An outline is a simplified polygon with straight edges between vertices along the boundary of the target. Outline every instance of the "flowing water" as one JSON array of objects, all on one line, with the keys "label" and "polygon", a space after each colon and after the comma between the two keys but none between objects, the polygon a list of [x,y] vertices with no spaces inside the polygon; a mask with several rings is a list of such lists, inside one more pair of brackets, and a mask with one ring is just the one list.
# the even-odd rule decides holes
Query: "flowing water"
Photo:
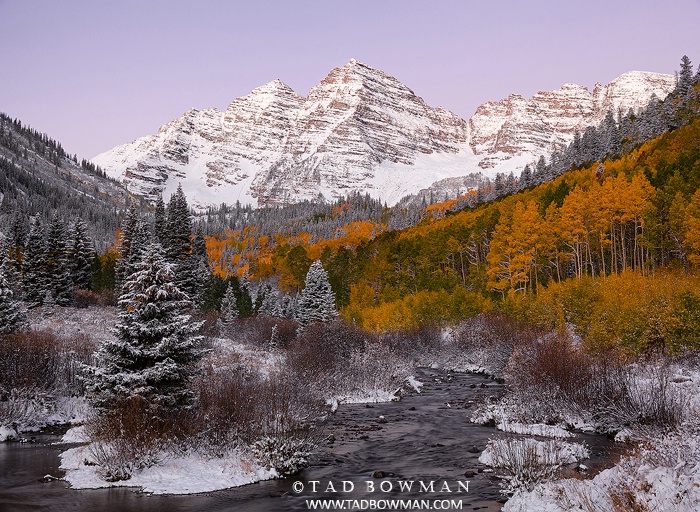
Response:
[{"label": "flowing water", "polygon": [[[391,505],[378,500],[427,500],[431,506],[465,510],[497,511],[501,508],[498,481],[479,464],[477,459],[490,437],[500,435],[495,429],[470,423],[468,419],[472,405],[478,400],[501,394],[501,386],[486,376],[445,372],[418,368],[416,377],[425,384],[421,393],[406,396],[399,402],[365,405],[341,405],[325,426],[324,433],[328,438],[305,470],[291,479],[262,482],[237,488],[194,495],[151,495],[124,488],[89,490],[72,490],[61,480],[42,481],[46,475],[61,476],[58,454],[65,448],[49,444],[57,437],[39,436],[34,443],[0,443],[0,512],[48,511],[55,512],[99,511],[104,512],[166,511],[170,512],[295,511],[310,510],[309,500],[352,500],[347,505],[371,506],[372,499],[377,507]],[[593,468],[610,462],[615,447],[603,436],[579,435],[577,441],[584,440],[592,451],[592,459],[585,464]]]}]

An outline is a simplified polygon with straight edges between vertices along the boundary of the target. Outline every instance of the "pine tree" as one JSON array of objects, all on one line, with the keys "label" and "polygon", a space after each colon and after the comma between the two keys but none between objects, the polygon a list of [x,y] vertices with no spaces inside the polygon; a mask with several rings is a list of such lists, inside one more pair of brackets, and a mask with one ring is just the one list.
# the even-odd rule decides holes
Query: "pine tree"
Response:
[{"label": "pine tree", "polygon": [[15,298],[14,293],[8,280],[8,275],[10,270],[15,271],[12,267],[12,261],[6,256],[0,265],[0,334],[9,334],[28,327],[26,312],[19,301]]},{"label": "pine tree", "polygon": [[523,190],[529,187],[533,184],[532,181],[532,172],[530,166],[526,165],[521,174],[519,182],[519,190]]},{"label": "pine tree", "polygon": [[72,295],[73,287],[69,264],[66,231],[64,224],[58,213],[55,213],[49,228],[46,245],[46,281],[47,287],[51,292],[56,305],[63,306],[69,305],[72,301]]},{"label": "pine tree", "polygon": [[178,288],[192,298],[196,293],[197,284],[195,276],[195,270],[192,265],[191,257],[192,247],[192,223],[188,203],[180,184],[176,191],[170,198],[167,210],[166,227],[167,235],[166,256],[169,262],[175,265],[176,278],[175,283]]},{"label": "pine tree", "polygon": [[164,247],[167,246],[168,239],[167,234],[167,225],[165,204],[161,195],[156,199],[154,218],[154,239]]},{"label": "pine tree", "polygon": [[88,229],[86,224],[82,219],[78,218],[75,222],[73,229],[71,244],[71,248],[69,252],[73,285],[77,289],[83,289],[88,290],[92,288],[92,270],[95,254],[91,238],[88,233]]},{"label": "pine tree", "polygon": [[162,246],[152,243],[145,250],[139,264],[124,284],[124,292],[119,301],[119,321],[114,330],[115,339],[105,340],[96,354],[98,363],[95,367],[85,367],[87,387],[93,405],[99,410],[108,408],[123,399],[139,396],[158,408],[169,409],[188,407],[193,403],[195,395],[188,385],[192,377],[197,373],[196,364],[205,352],[199,348],[202,337],[196,334],[203,323],[193,321],[185,312],[190,306],[189,300],[174,284],[173,266],[164,259]]},{"label": "pine tree", "polygon": [[226,291],[221,303],[221,320],[224,324],[228,324],[235,320],[239,315],[239,311],[238,311],[236,295],[230,283],[229,283],[226,289]]},{"label": "pine tree", "polygon": [[10,225],[7,234],[7,241],[9,252],[9,256],[15,261],[15,267],[17,271],[21,270],[21,266],[22,262],[25,245],[29,231],[29,227],[26,214],[20,207],[14,211]]},{"label": "pine tree", "polygon": [[193,294],[191,298],[194,305],[201,306],[203,295],[207,284],[211,280],[212,274],[212,270],[209,261],[206,245],[206,240],[201,229],[202,228],[198,228],[193,241],[192,248],[192,253],[190,259],[190,266],[192,270],[194,286]]},{"label": "pine tree", "polygon": [[326,322],[335,319],[338,315],[335,303],[335,294],[332,289],[329,282],[327,273],[324,269],[320,260],[316,260],[312,264],[306,276],[305,282],[305,286],[300,295],[297,305],[297,311],[296,318],[302,331],[308,325],[317,321]]},{"label": "pine tree", "polygon": [[46,251],[44,237],[44,229],[39,216],[36,216],[31,225],[24,253],[22,268],[22,283],[24,290],[25,301],[29,303],[31,307],[42,304],[47,287],[46,284]]},{"label": "pine tree", "polygon": [[290,295],[284,295],[282,299],[281,310],[282,308],[282,317],[289,319],[296,319],[296,311],[297,311],[295,298]]},{"label": "pine tree", "polygon": [[271,285],[267,284],[264,289],[263,297],[258,310],[258,314],[266,315],[275,318],[279,318],[283,316],[279,301],[278,294],[273,289]]},{"label": "pine tree", "polygon": [[685,54],[681,60],[681,67],[680,71],[678,75],[678,81],[676,89],[680,97],[684,97],[693,84],[693,73],[692,64],[689,58]]},{"label": "pine tree", "polygon": [[132,242],[135,232],[137,232],[140,221],[138,210],[136,205],[133,202],[121,224],[120,235],[118,239],[119,247],[119,257],[115,271],[115,287],[117,295],[121,294],[124,285],[128,277],[132,271],[129,267],[130,260],[132,255]]}]

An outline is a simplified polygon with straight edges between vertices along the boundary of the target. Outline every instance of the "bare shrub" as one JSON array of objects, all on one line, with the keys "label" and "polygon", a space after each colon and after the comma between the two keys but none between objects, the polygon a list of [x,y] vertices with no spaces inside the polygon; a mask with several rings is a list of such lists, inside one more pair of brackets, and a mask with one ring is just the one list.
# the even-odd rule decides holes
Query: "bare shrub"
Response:
[{"label": "bare shrub", "polygon": [[632,364],[623,360],[595,358],[586,354],[566,337],[553,333],[535,341],[518,345],[507,366],[506,373],[509,389],[521,402],[527,420],[550,422],[560,422],[566,420],[563,415],[570,413],[589,416],[603,432],[614,432],[624,428],[635,430],[666,428],[680,424],[683,418],[684,402],[671,385],[671,375],[664,365],[658,362],[651,364]]},{"label": "bare shrub", "polygon": [[16,426],[31,424],[38,414],[44,407],[45,401],[45,395],[40,389],[22,387],[20,388],[13,388],[4,392],[0,398],[0,425]]},{"label": "bare shrub", "polygon": [[494,376],[502,377],[508,362],[515,349],[516,345],[529,346],[539,336],[539,331],[504,314],[490,313],[475,316],[459,324],[454,333],[454,342],[456,350],[471,364],[483,368]]},{"label": "bare shrub", "polygon": [[307,382],[316,393],[325,399],[337,399],[341,401],[348,399],[372,399],[398,389],[410,373],[414,352],[421,352],[423,344],[434,344],[439,332],[430,330],[416,331],[411,339],[398,334],[379,335],[363,331],[338,319],[338,322],[311,324],[287,350],[287,366],[290,372]]},{"label": "bare shrub", "polygon": [[611,396],[603,394],[599,403],[594,406],[597,414],[619,428],[620,425],[629,429],[637,436],[644,437],[652,435],[655,430],[672,428],[681,424],[685,416],[686,401],[676,389],[671,386],[671,374],[667,367],[660,365],[646,365],[642,367],[636,366],[628,366],[622,377],[624,384],[619,387],[621,391]]},{"label": "bare shrub", "polygon": [[303,332],[289,347],[287,353],[288,366],[293,373],[309,382],[316,382],[325,378],[332,374],[339,365],[347,363],[354,348],[362,346],[372,335],[361,330],[340,320],[327,323],[317,322],[306,327]]},{"label": "bare shrub", "polygon": [[255,454],[263,463],[275,469],[282,475],[293,474],[305,465],[309,455],[319,441],[318,429],[315,420],[321,415],[320,402],[309,395],[306,385],[293,375],[280,373],[265,376],[242,368],[217,372],[212,369],[196,384],[200,396],[198,406],[188,413],[189,439],[194,448],[213,456],[223,456],[230,450],[239,446],[252,446]]},{"label": "bare shrub", "polygon": [[383,343],[389,347],[393,353],[412,359],[418,363],[425,364],[423,361],[426,357],[435,359],[435,355],[441,353],[443,348],[442,343],[443,342],[441,330],[435,324],[425,324],[417,328],[409,330],[398,331],[385,333],[380,339]]},{"label": "bare shrub", "polygon": [[178,423],[177,418],[165,418],[142,397],[134,396],[117,403],[115,407],[104,414],[93,418],[86,424],[86,432],[92,441],[88,449],[91,457],[91,462],[99,467],[100,476],[107,481],[128,480],[136,471],[159,464],[164,460],[167,447],[183,433],[176,427]]},{"label": "bare shrub", "polygon": [[40,393],[57,393],[79,395],[82,391],[82,383],[78,377],[78,362],[86,362],[90,360],[95,346],[94,341],[87,335],[81,334],[68,338],[62,338],[51,333],[39,331],[26,331],[5,336],[0,341],[0,400],[13,389],[30,389]]},{"label": "bare shrub", "polygon": [[530,438],[514,437],[489,440],[485,454],[479,459],[498,469],[500,478],[504,481],[503,492],[510,494],[516,490],[522,488],[532,490],[536,484],[554,479],[563,466],[588,457],[589,453],[585,446],[577,443],[569,443],[559,440],[550,439],[543,441],[538,441]]},{"label": "bare shrub", "polygon": [[103,296],[90,290],[82,289],[75,289],[73,292],[73,304],[78,308],[86,308],[92,306],[106,306],[110,301]]},{"label": "bare shrub", "polygon": [[260,348],[270,348],[274,330],[276,339],[275,343],[277,348],[285,348],[292,344],[296,338],[298,323],[292,320],[281,318],[276,318],[262,314],[255,317],[247,318],[239,318],[224,327],[225,332],[227,336],[236,341],[253,345]]}]

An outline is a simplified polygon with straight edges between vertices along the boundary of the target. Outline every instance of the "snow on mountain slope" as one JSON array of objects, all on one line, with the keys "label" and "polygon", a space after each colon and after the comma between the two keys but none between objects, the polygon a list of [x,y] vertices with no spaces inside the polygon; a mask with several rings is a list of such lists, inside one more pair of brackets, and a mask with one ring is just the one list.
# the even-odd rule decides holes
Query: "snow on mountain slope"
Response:
[{"label": "snow on mountain slope", "polygon": [[618,110],[625,114],[631,109],[635,111],[644,108],[653,94],[662,100],[675,86],[675,78],[671,75],[634,71],[623,74],[607,85],[596,84],[592,92],[582,86],[567,83],[557,91],[539,92],[529,99],[514,94],[497,102],[487,102],[480,106],[469,121],[470,133],[470,146],[474,153],[480,156],[479,165],[483,170],[497,167],[517,155],[532,155],[534,160],[540,155],[548,155],[570,143],[576,131],[583,133],[586,127],[600,124],[610,109],[617,116]]},{"label": "snow on mountain slope", "polygon": [[597,85],[592,93],[582,86],[566,85],[557,91],[541,92],[529,100],[516,95],[480,106],[469,122],[440,107],[432,108],[395,78],[353,59],[343,67],[336,68],[303,99],[278,79],[254,90],[247,96],[234,100],[223,113],[216,109],[192,110],[162,127],[157,134],[144,137],[96,156],[92,161],[123,182],[131,192],[153,200],[160,194],[169,195],[180,183],[195,207],[239,201],[259,206],[292,203],[307,199],[331,199],[354,192],[367,192],[391,204],[438,181],[481,171],[491,176],[498,172],[520,171],[524,165],[570,142],[575,131],[600,123],[608,109],[640,109],[654,93],[662,99],[675,85],[673,76],[636,72],[626,73],[607,86]]}]

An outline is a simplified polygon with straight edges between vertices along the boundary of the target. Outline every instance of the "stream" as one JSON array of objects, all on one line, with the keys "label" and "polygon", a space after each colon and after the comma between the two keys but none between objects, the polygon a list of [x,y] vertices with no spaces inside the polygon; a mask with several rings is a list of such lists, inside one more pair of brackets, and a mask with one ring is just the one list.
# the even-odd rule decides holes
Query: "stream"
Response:
[{"label": "stream", "polygon": [[[45,475],[61,476],[59,454],[67,447],[50,444],[61,438],[56,436],[37,436],[34,443],[0,443],[0,512],[50,511],[55,512],[121,512],[164,511],[172,512],[293,511],[310,510],[308,500],[355,500],[362,506],[372,505],[370,501],[389,500],[427,500],[431,506],[449,509],[498,511],[503,503],[497,480],[477,460],[490,437],[504,435],[493,428],[469,423],[470,408],[476,401],[502,393],[502,386],[484,375],[455,373],[419,368],[415,375],[424,385],[420,394],[410,394],[395,403],[341,405],[324,426],[324,435],[328,437],[304,471],[289,479],[268,481],[225,490],[194,495],[152,495],[125,488],[73,490],[62,480],[42,481]],[[571,441],[585,441],[593,456],[584,462],[593,471],[609,465],[617,450],[612,442],[603,436],[578,434]],[[411,490],[404,489],[413,480]]]}]

